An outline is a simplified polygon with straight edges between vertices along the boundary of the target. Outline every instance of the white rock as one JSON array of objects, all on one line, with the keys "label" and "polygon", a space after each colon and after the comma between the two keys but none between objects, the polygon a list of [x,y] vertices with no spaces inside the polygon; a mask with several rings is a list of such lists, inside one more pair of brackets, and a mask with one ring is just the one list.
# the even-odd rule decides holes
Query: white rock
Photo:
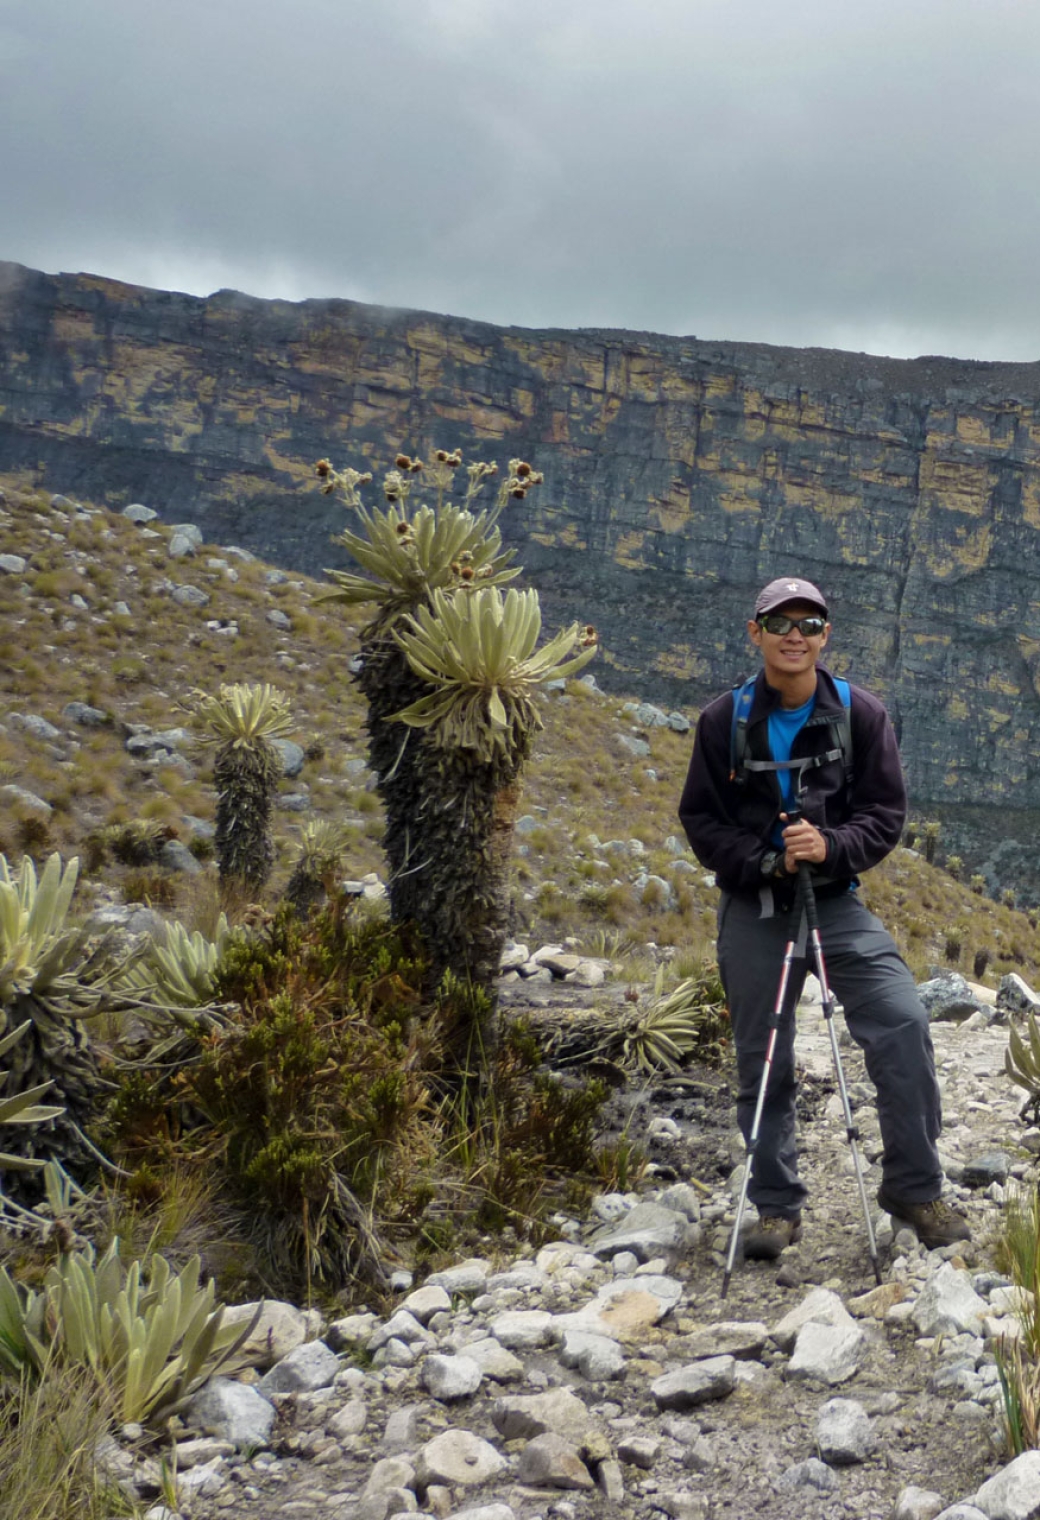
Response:
[{"label": "white rock", "polygon": [[874,1436],[872,1423],[863,1406],[855,1400],[836,1398],[827,1401],[817,1413],[816,1439],[819,1456],[830,1466],[847,1466],[864,1461],[874,1447]]},{"label": "white rock", "polygon": [[728,1396],[736,1386],[735,1361],[731,1356],[720,1356],[693,1363],[657,1378],[650,1384],[650,1391],[660,1410],[684,1410]]},{"label": "white rock", "polygon": [[338,1356],[321,1341],[313,1341],[300,1346],[278,1362],[259,1382],[258,1391],[264,1396],[274,1393],[309,1392],[331,1386],[341,1364]]},{"label": "white rock", "polygon": [[901,1491],[897,1497],[891,1520],[934,1520],[944,1506],[944,1501],[937,1492],[911,1485]]},{"label": "white rock", "polygon": [[[236,1362],[268,1369],[306,1341],[308,1328],[305,1313],[287,1302],[272,1300],[260,1304],[260,1316],[255,1327],[241,1349],[236,1355]],[[252,1318],[258,1307],[256,1302],[226,1307],[222,1324],[244,1326]]]},{"label": "white rock", "polygon": [[974,1291],[970,1274],[965,1270],[956,1268],[949,1262],[944,1262],[942,1266],[926,1284],[914,1304],[912,1317],[922,1336],[967,1332],[975,1336],[981,1333],[988,1308],[986,1302]]},{"label": "white rock", "polygon": [[507,1469],[506,1459],[488,1442],[465,1430],[449,1429],[421,1447],[416,1466],[416,1479],[422,1489],[433,1484],[472,1486],[480,1485]]},{"label": "white rock", "polygon": [[593,1238],[589,1248],[597,1257],[610,1258],[622,1251],[632,1251],[642,1263],[661,1254],[670,1259],[679,1254],[688,1243],[691,1225],[684,1214],[652,1202],[639,1203],[614,1227]]},{"label": "white rock", "polygon": [[490,1269],[487,1261],[479,1258],[471,1258],[453,1267],[430,1275],[425,1286],[441,1286],[451,1295],[474,1293],[483,1291]]},{"label": "white rock", "polygon": [[484,1376],[498,1383],[522,1382],[526,1374],[525,1364],[492,1336],[467,1343],[464,1348],[464,1354],[477,1364]]},{"label": "white rock", "polygon": [[423,1387],[435,1398],[443,1402],[448,1402],[470,1396],[479,1388],[483,1377],[479,1364],[471,1357],[464,1355],[452,1355],[430,1354],[423,1363],[420,1376]]},{"label": "white rock", "polygon": [[592,1433],[601,1433],[601,1422],[570,1389],[561,1388],[538,1394],[508,1396],[496,1400],[491,1409],[492,1422],[505,1440],[531,1439],[548,1431],[555,1431],[579,1445]]},{"label": "white rock", "polygon": [[448,1520],[516,1520],[515,1511],[506,1503],[492,1503],[487,1505],[472,1507],[454,1511],[448,1516]]},{"label": "white rock", "polygon": [[234,1444],[238,1448],[266,1446],[275,1415],[274,1407],[256,1389],[226,1378],[215,1377],[194,1397],[188,1407],[192,1421],[198,1427]]},{"label": "white rock", "polygon": [[588,1490],[596,1486],[576,1447],[555,1432],[548,1432],[530,1440],[521,1454],[517,1475],[521,1482],[537,1487],[546,1486],[569,1490]]},{"label": "white rock", "polygon": [[366,1346],[379,1324],[378,1316],[370,1312],[366,1312],[347,1316],[331,1323],[326,1333],[326,1340],[333,1350],[342,1350],[348,1347]]},{"label": "white rock", "polygon": [[770,1337],[780,1350],[790,1353],[798,1334],[804,1325],[811,1321],[821,1325],[852,1327],[855,1323],[839,1296],[829,1289],[818,1287],[811,1290],[803,1301],[782,1318],[770,1333]]},{"label": "white rock", "polygon": [[1040,1515],[1040,1451],[1033,1450],[1023,1453],[980,1487],[973,1500],[990,1520],[1037,1520]]},{"label": "white rock", "polygon": [[432,1344],[433,1338],[416,1317],[407,1310],[399,1309],[390,1319],[376,1329],[369,1338],[367,1349],[374,1353],[392,1339],[409,1345],[419,1343]]},{"label": "white rock", "polygon": [[489,1330],[492,1336],[508,1349],[517,1350],[532,1350],[548,1345],[552,1338],[551,1330],[553,1317],[550,1312],[544,1310],[506,1311],[494,1317],[489,1324]]},{"label": "white rock", "polygon": [[434,1314],[451,1310],[451,1297],[443,1287],[425,1285],[409,1293],[399,1307],[409,1313],[423,1326],[427,1325]]},{"label": "white rock", "polygon": [[363,1431],[367,1423],[368,1411],[366,1402],[358,1397],[350,1400],[326,1420],[326,1428],[337,1441],[342,1441]]},{"label": "white rock", "polygon": [[558,1355],[564,1367],[576,1368],[591,1382],[604,1381],[621,1375],[625,1366],[625,1355],[616,1341],[597,1334],[572,1329],[565,1331]]},{"label": "white rock", "polygon": [[824,1325],[809,1321],[798,1333],[793,1354],[787,1368],[787,1376],[794,1380],[805,1379],[833,1385],[849,1380],[857,1372],[866,1349],[866,1339],[862,1331],[853,1323],[851,1327]]},{"label": "white rock", "polygon": [[416,1481],[416,1469],[410,1461],[402,1456],[389,1456],[377,1460],[372,1468],[362,1493],[362,1498],[366,1498],[400,1488],[412,1489]]}]

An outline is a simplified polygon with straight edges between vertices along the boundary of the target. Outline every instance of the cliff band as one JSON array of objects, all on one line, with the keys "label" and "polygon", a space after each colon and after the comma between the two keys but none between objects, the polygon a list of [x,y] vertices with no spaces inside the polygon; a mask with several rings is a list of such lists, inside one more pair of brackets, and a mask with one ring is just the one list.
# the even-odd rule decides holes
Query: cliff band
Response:
[{"label": "cliff band", "polygon": [[117,507],[140,499],[171,520],[195,520],[212,543],[238,543],[286,566],[315,573],[344,559],[329,537],[343,525],[343,507],[318,492],[312,464],[320,456],[381,471],[397,452],[460,444],[468,458],[530,457],[546,482],[507,517],[503,529],[541,593],[548,627],[577,616],[601,628],[607,658],[596,667],[600,683],[690,708],[751,668],[742,622],[760,583],[787,570],[808,574],[829,592],[835,613],[835,669],[877,688],[897,723],[915,801],[1040,807],[1040,768],[1033,767],[1040,727],[1040,365],[914,360],[609,331],[531,331],[340,301],[267,302],[224,291],[205,299],[133,287],[90,275],[50,276],[0,262],[0,472]]}]

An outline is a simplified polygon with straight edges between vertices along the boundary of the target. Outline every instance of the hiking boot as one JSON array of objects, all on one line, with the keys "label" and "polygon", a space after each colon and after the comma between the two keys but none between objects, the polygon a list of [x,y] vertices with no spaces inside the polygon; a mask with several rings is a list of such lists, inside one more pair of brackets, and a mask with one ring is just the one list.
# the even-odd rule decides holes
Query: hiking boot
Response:
[{"label": "hiking boot", "polygon": [[901,1200],[887,1193],[883,1186],[877,1192],[877,1202],[881,1208],[902,1223],[910,1225],[915,1231],[921,1244],[930,1249],[972,1239],[970,1228],[965,1219],[940,1198],[925,1202],[913,1203]]},{"label": "hiking boot", "polygon": [[786,1247],[797,1242],[802,1234],[800,1213],[792,1217],[774,1216],[760,1216],[757,1223],[745,1237],[743,1251],[744,1259],[763,1260],[775,1260]]}]

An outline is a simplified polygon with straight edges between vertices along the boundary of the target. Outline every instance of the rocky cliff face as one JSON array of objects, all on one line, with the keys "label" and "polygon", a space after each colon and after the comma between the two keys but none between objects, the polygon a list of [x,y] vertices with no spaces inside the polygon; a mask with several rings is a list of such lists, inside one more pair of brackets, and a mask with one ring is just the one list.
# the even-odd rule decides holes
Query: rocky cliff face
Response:
[{"label": "rocky cliff face", "polygon": [[204,299],[134,288],[88,275],[51,277],[0,263],[0,470],[117,505],[140,499],[170,518],[196,521],[212,541],[240,543],[288,566],[314,571],[343,559],[328,540],[342,523],[342,508],[317,492],[311,466],[319,455],[381,469],[395,453],[461,444],[469,457],[531,457],[546,480],[508,519],[504,530],[541,593],[549,625],[575,616],[595,622],[604,636],[599,681],[689,708],[751,668],[742,625],[757,585],[795,569],[816,579],[833,598],[835,667],[883,694],[898,725],[915,802],[1040,807],[1040,774],[1032,767],[1040,726],[1040,365],[908,360],[605,331],[535,332],[339,301],[263,302],[225,291]]}]

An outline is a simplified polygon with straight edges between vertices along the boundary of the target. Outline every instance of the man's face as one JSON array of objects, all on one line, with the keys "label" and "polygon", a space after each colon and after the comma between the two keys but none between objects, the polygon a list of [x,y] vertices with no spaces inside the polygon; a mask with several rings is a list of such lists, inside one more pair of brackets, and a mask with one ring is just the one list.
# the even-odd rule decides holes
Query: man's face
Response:
[{"label": "man's face", "polygon": [[[761,649],[766,677],[770,684],[779,684],[782,679],[803,674],[814,667],[828,641],[830,624],[826,623],[821,634],[807,638],[797,626],[793,626],[784,634],[771,634],[753,619],[748,622],[748,633],[753,643]],[[796,621],[806,617],[820,617],[819,608],[800,602],[794,602],[773,611],[769,617],[780,615]]]}]

